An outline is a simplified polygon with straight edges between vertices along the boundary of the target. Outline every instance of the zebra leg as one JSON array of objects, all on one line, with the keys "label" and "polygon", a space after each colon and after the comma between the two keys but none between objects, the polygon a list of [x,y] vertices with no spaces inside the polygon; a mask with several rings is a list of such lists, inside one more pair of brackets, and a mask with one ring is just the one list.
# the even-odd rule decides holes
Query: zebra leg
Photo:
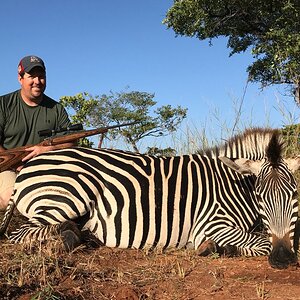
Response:
[{"label": "zebra leg", "polygon": [[271,253],[272,245],[269,239],[265,237],[261,234],[257,234],[245,232],[240,229],[231,227],[227,226],[229,227],[219,228],[216,234],[215,227],[212,235],[209,231],[205,233],[206,237],[206,241],[198,243],[200,239],[195,235],[193,239],[193,244],[195,249],[200,249],[200,255],[207,255],[211,253],[216,252],[222,255],[229,256],[253,256],[268,255]]},{"label": "zebra leg", "polygon": [[78,228],[75,222],[69,220],[62,223],[52,224],[41,224],[37,219],[33,218],[29,220],[18,229],[10,234],[9,240],[15,243],[23,243],[31,241],[44,241],[52,237],[59,235],[61,236],[66,251],[71,251],[82,243],[81,232]]},{"label": "zebra leg", "polygon": [[13,200],[11,198],[5,211],[5,213],[3,219],[0,226],[0,237],[4,235],[8,226],[13,215],[14,210],[15,206],[15,204]]},{"label": "zebra leg", "polygon": [[40,223],[37,219],[33,218],[28,220],[25,224],[21,225],[20,228],[12,232],[9,236],[9,240],[15,243],[24,243],[32,241],[42,241],[46,240],[46,239],[56,235],[59,234],[59,228],[60,224],[46,224],[44,225]]},{"label": "zebra leg", "polygon": [[210,239],[204,242],[198,247],[197,252],[199,256],[207,256],[212,254],[217,253],[220,255],[223,255],[227,257],[232,257],[241,255],[239,253],[238,247],[230,245],[227,245],[223,247],[221,247],[214,241]]}]

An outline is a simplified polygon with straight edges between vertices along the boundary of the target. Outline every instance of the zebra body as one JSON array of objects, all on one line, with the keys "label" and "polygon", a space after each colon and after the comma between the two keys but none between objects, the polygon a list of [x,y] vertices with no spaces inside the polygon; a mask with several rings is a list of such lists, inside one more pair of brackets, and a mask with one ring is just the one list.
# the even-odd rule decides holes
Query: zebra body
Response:
[{"label": "zebra body", "polygon": [[[217,160],[211,160],[207,157],[199,155],[159,158],[113,150],[101,150],[81,148],[73,148],[49,153],[32,160],[22,171],[18,178],[15,186],[16,192],[14,197],[18,210],[33,223],[38,223],[40,218],[50,224],[61,223],[67,220],[73,220],[88,214],[88,220],[84,227],[92,231],[106,245],[110,247],[132,248],[159,247],[184,247],[190,240],[196,249],[206,238],[206,232],[210,228],[209,224],[217,223],[221,215],[226,215],[226,226],[238,227],[245,231],[253,225],[258,216],[258,208],[248,189],[253,187],[253,179],[236,174]],[[233,197],[232,189],[249,197],[251,201],[244,196],[240,202],[229,206],[216,202],[212,195],[219,194],[223,190],[227,197]],[[222,185],[221,172],[238,181],[230,186]],[[236,220],[235,216],[242,208],[246,217]],[[193,186],[187,182],[194,182]]]},{"label": "zebra body", "polygon": [[[273,240],[266,236],[252,232],[260,216],[265,219],[264,208],[257,199],[256,180],[255,172],[245,175],[240,174],[238,165],[218,158],[225,156],[231,160],[239,157],[242,153],[244,158],[257,160],[265,157],[267,148],[273,135],[272,131],[254,131],[227,143],[222,147],[211,149],[205,153],[172,157],[157,157],[121,151],[78,148],[59,150],[40,155],[27,163],[17,178],[14,195],[12,200],[21,214],[28,218],[28,222],[10,236],[12,241],[19,242],[34,238],[44,239],[48,232],[58,230],[59,225],[69,220],[77,222],[83,230],[88,228],[105,246],[126,248],[183,247],[190,245],[196,249],[205,241],[212,240],[220,247],[235,246],[239,254],[250,256],[271,254]],[[289,218],[281,238],[292,240],[297,214],[297,202],[294,198],[286,205],[290,208]],[[295,182],[285,163],[283,172],[288,172],[288,179],[289,188],[295,190]]]}]

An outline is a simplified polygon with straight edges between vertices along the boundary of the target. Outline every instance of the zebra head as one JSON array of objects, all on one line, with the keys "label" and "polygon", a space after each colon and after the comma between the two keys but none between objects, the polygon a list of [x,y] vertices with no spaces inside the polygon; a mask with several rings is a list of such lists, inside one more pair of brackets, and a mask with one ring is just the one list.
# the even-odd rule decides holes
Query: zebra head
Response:
[{"label": "zebra head", "polygon": [[293,159],[283,159],[282,155],[283,147],[278,134],[274,133],[270,140],[265,152],[265,157],[261,160],[238,159],[234,160],[224,157],[220,158],[226,165],[243,175],[256,175],[255,186],[255,195],[258,202],[261,217],[269,235],[272,246],[272,250],[269,259],[270,265],[275,268],[285,268],[297,262],[297,258],[294,247],[294,235],[298,212],[297,185],[293,173],[300,168],[300,156]]}]

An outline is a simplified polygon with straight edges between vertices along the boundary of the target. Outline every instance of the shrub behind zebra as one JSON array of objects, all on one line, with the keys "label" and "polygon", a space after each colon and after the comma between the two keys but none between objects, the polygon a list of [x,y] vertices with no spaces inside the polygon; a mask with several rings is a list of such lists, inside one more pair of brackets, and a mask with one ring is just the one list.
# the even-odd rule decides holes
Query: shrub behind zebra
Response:
[{"label": "shrub behind zebra", "polygon": [[[17,178],[14,192],[0,227],[0,235],[5,233],[15,207],[28,219],[20,228],[10,233],[9,238],[12,242],[21,243],[33,240],[46,240],[54,234],[60,234],[67,250],[72,250],[85,241],[85,237],[94,236],[101,245],[112,247],[144,249],[167,248],[193,248],[201,255],[208,255],[215,252],[228,256],[249,256],[268,255],[270,266],[281,269],[297,263],[297,244],[293,242],[298,214],[297,185],[293,173],[300,167],[300,157],[284,159],[282,138],[277,130],[254,128],[232,138],[219,147],[211,148],[196,154],[168,157],[156,157],[117,150],[103,149],[74,148],[52,151],[33,158],[23,168]],[[259,224],[263,224],[263,230],[260,229]]]}]

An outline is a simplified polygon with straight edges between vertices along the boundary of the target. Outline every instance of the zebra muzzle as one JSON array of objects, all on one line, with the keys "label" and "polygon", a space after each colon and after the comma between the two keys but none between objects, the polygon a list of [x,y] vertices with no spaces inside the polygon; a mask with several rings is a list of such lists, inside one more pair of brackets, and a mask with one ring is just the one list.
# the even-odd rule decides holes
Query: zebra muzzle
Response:
[{"label": "zebra muzzle", "polygon": [[270,264],[273,268],[282,269],[288,268],[291,265],[296,265],[298,261],[296,253],[294,252],[292,248],[292,244],[288,234],[287,234],[281,239],[280,239],[274,235],[272,236],[272,240],[273,248],[270,255],[269,254],[269,259],[268,259]]}]

